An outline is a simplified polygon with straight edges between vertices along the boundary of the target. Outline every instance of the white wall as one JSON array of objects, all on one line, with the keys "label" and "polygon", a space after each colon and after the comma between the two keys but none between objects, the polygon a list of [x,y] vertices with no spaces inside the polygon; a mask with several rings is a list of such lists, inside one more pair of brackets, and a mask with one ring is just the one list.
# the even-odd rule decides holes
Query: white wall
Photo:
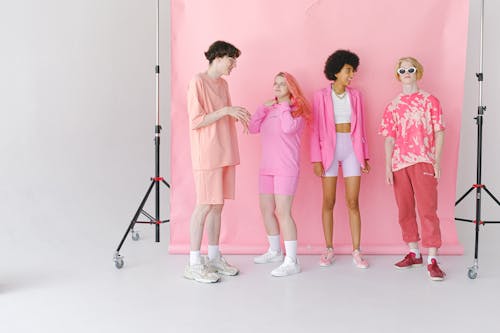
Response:
[{"label": "white wall", "polygon": [[[3,1],[0,5],[0,40],[2,44],[0,55],[0,149],[2,156],[0,167],[0,204],[3,230],[0,234],[0,250],[4,253],[15,245],[28,259],[31,252],[46,248],[67,251],[74,248],[75,244],[101,247],[111,255],[154,173],[153,137],[154,123],[155,0],[29,0],[25,1]],[[500,45],[496,44],[495,31],[500,30],[500,1],[486,0],[484,74],[484,103],[487,107],[484,126],[483,182],[500,198],[500,185],[498,144],[500,133],[495,126],[500,123],[500,96],[497,92],[500,85]],[[478,85],[474,75],[478,70],[479,46],[479,0],[471,0],[470,28],[458,180],[457,195],[461,194],[475,182],[476,127],[473,118],[477,113]],[[161,29],[161,73],[162,175],[169,180],[169,30],[169,1],[162,0]],[[459,230],[467,251],[472,243],[472,225],[460,225]],[[483,211],[489,219],[500,219],[500,209],[487,199]],[[457,215],[474,216],[472,196],[457,209]],[[164,209],[168,207],[168,192],[163,192]],[[497,231],[500,227],[488,226],[486,230]],[[493,241],[490,235],[484,240]]]}]

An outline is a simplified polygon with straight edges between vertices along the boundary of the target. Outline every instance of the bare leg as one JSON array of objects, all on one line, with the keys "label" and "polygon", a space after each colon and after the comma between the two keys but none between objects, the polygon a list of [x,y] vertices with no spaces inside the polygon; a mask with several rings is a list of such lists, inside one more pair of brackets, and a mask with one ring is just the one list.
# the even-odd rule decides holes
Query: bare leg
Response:
[{"label": "bare leg", "polygon": [[344,179],[345,183],[346,193],[346,202],[348,210],[351,233],[352,242],[353,250],[359,250],[360,246],[361,226],[361,222],[359,206],[360,176],[355,176],[351,177],[347,177]]},{"label": "bare leg", "polygon": [[333,248],[333,211],[335,203],[336,197],[336,193],[337,177],[323,177],[322,180],[323,197],[322,210],[322,220],[325,242],[327,248]]},{"label": "bare leg", "polygon": [[261,213],[266,231],[267,235],[272,236],[279,235],[280,231],[279,226],[274,213],[276,208],[274,194],[260,194],[260,205]]},{"label": "bare leg", "polygon": [[276,212],[283,235],[284,241],[297,240],[297,232],[295,223],[291,214],[292,203],[293,201],[293,196],[287,195],[275,195],[276,208]]},{"label": "bare leg", "polygon": [[199,251],[200,249],[203,235],[203,231],[205,223],[206,218],[210,210],[212,205],[197,205],[194,210],[191,217],[190,222],[190,251]]},{"label": "bare leg", "polygon": [[216,204],[211,206],[211,208],[206,218],[206,224],[208,240],[208,245],[219,245],[219,240],[221,224],[221,215],[224,204]]}]

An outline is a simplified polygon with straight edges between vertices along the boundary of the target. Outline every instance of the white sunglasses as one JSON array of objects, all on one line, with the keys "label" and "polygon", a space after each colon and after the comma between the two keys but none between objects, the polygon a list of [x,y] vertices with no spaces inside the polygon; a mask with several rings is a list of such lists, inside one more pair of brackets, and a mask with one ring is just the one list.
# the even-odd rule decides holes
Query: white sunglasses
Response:
[{"label": "white sunglasses", "polygon": [[400,75],[404,75],[407,71],[410,74],[414,73],[418,70],[414,67],[410,67],[406,69],[401,67],[402,68],[397,69],[397,73]]}]

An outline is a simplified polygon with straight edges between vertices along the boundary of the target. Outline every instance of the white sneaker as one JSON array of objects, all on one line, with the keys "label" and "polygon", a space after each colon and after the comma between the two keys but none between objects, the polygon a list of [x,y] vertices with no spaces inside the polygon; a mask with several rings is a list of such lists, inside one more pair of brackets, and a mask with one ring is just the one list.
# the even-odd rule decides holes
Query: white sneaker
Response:
[{"label": "white sneaker", "polygon": [[218,282],[220,278],[218,274],[208,270],[207,266],[200,264],[190,265],[188,264],[184,272],[184,277],[188,279],[203,283],[213,283]]},{"label": "white sneaker", "polygon": [[255,257],[254,258],[254,263],[259,264],[271,263],[275,262],[279,262],[283,261],[284,257],[282,252],[281,250],[277,251],[273,251],[269,249],[267,252],[259,256]]},{"label": "white sneaker", "polygon": [[285,256],[284,262],[278,267],[271,272],[271,276],[272,275],[276,277],[281,277],[299,273],[301,270],[300,265],[298,259],[294,260],[287,256]]},{"label": "white sneaker", "polygon": [[239,269],[234,266],[230,264],[221,256],[219,258],[215,258],[207,261],[208,270],[212,272],[213,272],[224,275],[231,276],[237,275],[239,273]]}]

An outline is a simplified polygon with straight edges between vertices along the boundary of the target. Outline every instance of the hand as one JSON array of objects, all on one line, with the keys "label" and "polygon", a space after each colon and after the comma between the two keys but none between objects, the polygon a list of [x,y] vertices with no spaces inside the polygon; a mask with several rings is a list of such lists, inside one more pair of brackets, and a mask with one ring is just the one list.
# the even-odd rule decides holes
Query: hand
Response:
[{"label": "hand", "polygon": [[370,164],[369,166],[368,160],[365,160],[365,166],[361,168],[361,170],[362,172],[368,174],[371,169]]},{"label": "hand", "polygon": [[441,174],[440,162],[437,162],[433,164],[434,170],[434,178],[439,179]]},{"label": "hand", "polygon": [[313,170],[315,175],[319,177],[322,177],[324,174],[324,170],[323,166],[321,162],[313,162]]},{"label": "hand", "polygon": [[386,168],[386,173],[385,177],[386,179],[386,183],[390,185],[393,185],[394,182],[393,177],[393,173],[391,169],[390,168]]},{"label": "hand", "polygon": [[244,131],[248,131],[248,124],[250,120],[251,116],[251,115],[245,108],[237,106],[230,106],[226,107],[226,114],[236,119],[236,120],[241,122],[243,127],[244,127]]}]

